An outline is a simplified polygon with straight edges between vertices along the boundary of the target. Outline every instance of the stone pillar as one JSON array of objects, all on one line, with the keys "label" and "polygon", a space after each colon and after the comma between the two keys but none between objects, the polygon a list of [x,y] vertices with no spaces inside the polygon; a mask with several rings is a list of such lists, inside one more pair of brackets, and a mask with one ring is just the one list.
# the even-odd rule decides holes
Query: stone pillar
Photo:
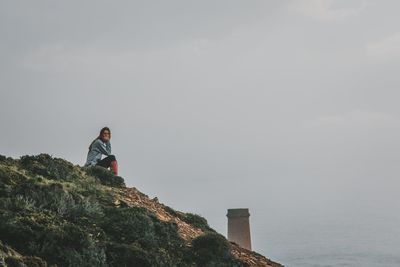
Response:
[{"label": "stone pillar", "polygon": [[250,224],[249,223],[249,211],[246,207],[246,209],[228,209],[227,218],[228,216],[228,240],[232,242],[236,243],[240,246],[249,250],[251,250]]}]

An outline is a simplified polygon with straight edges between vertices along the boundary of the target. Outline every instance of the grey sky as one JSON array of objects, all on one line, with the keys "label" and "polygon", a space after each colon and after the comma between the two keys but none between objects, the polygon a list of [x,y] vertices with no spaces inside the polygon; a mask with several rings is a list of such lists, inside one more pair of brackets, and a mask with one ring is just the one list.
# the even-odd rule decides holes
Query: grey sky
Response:
[{"label": "grey sky", "polygon": [[[399,1],[348,0],[204,1],[66,1],[62,4],[54,1],[0,1],[0,123],[1,127],[0,154],[16,157],[26,154],[48,153],[83,165],[89,143],[105,124],[113,131],[113,150],[120,163],[120,171],[129,184],[177,209],[201,214],[207,218],[212,227],[226,234],[226,208],[250,207],[254,249],[273,258],[290,264],[290,255],[301,254],[305,243],[324,249],[346,250],[342,243],[350,242],[362,252],[371,250],[361,245],[370,237],[378,244],[388,242],[385,235],[400,237],[400,232],[386,225],[400,225],[399,204],[400,108],[399,104],[400,22]],[[329,233],[330,242],[324,242],[324,233]]]}]

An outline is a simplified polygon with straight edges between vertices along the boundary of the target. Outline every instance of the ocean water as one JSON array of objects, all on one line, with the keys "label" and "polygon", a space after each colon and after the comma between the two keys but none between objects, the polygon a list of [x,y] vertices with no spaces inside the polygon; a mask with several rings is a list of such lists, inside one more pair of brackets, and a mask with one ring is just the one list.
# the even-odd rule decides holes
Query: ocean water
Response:
[{"label": "ocean water", "polygon": [[288,267],[332,267],[336,266],[367,267],[400,267],[400,222],[397,220],[388,220],[388,218],[366,218],[369,220],[335,220],[330,222],[326,222],[298,224],[294,227],[290,224],[282,225],[274,231],[264,232],[266,237],[269,233],[270,239],[266,238],[260,241],[259,245],[264,244],[263,249],[258,249],[262,254]]},{"label": "ocean water", "polygon": [[345,266],[353,266],[376,267],[385,267],[383,266],[391,267],[400,266],[400,257],[395,255],[364,254],[358,253],[338,254],[330,253],[332,254],[320,255],[306,255],[306,257],[302,256],[297,258],[290,258],[290,257],[285,260],[285,266],[313,267],[322,267]]}]

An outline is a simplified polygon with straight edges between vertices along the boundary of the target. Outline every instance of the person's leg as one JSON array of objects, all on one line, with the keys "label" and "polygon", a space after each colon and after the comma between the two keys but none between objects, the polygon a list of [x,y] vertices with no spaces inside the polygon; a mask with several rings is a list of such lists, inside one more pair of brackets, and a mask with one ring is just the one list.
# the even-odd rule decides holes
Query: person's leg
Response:
[{"label": "person's leg", "polygon": [[114,161],[111,161],[110,167],[114,174],[117,175],[118,175],[118,164],[116,160],[112,160]]},{"label": "person's leg", "polygon": [[118,175],[118,165],[116,159],[114,155],[110,155],[108,156],[97,163],[96,165],[99,166],[106,168],[111,168],[111,169],[115,175]]},{"label": "person's leg", "polygon": [[115,160],[115,156],[111,155],[109,156],[108,156],[96,163],[98,164],[95,165],[100,166],[105,168],[109,168],[111,164],[112,161]]}]

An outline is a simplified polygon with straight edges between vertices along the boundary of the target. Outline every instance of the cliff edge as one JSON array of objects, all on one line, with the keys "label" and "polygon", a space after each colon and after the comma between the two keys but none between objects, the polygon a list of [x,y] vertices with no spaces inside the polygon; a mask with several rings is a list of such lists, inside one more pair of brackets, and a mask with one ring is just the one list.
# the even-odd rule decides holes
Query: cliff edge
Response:
[{"label": "cliff edge", "polygon": [[247,250],[227,241],[224,237],[209,227],[206,220],[198,215],[177,211],[159,202],[157,198],[152,199],[135,188],[126,187],[123,179],[100,167],[87,168],[76,166],[62,159],[52,157],[46,154],[41,154],[36,156],[24,156],[18,159],[0,156],[0,266],[34,266],[38,267],[51,266],[136,266],[140,267],[153,266],[225,266],[229,267],[254,266],[277,267],[281,265],[272,261],[257,253]]}]

